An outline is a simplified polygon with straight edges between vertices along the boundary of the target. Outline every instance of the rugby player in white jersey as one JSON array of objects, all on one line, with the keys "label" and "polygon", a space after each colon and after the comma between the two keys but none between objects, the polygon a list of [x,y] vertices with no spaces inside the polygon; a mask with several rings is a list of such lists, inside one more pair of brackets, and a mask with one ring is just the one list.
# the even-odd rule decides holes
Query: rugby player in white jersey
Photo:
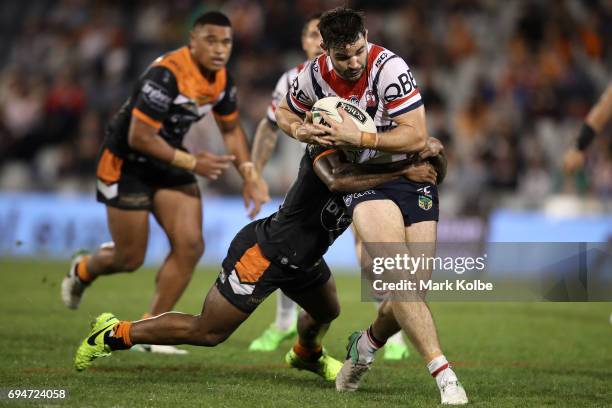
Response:
[{"label": "rugby player in white jersey", "polygon": [[[428,139],[425,120],[425,111],[418,88],[407,64],[403,59],[385,48],[369,43],[361,14],[346,8],[338,8],[324,13],[319,24],[325,54],[309,62],[298,75],[286,97],[279,105],[276,114],[277,124],[284,132],[299,140],[331,146],[356,146],[363,150],[353,157],[358,162],[370,161],[374,158],[390,162],[403,161],[416,152],[423,159],[439,155],[442,146]],[[439,388],[442,404],[465,404],[469,401],[463,388],[442,352],[433,318],[423,296],[420,294],[410,302],[384,302],[374,323],[366,330],[354,333],[349,340],[347,359],[336,381],[337,390],[354,391],[373,362],[375,353],[396,332],[403,329],[424,359]],[[409,250],[412,243],[429,243],[425,251],[421,244],[419,252],[426,257],[435,255],[438,212],[438,198],[436,185],[428,183],[413,183],[407,179],[380,185],[363,193],[346,195],[344,200],[359,235],[365,243],[405,243]],[[348,99],[367,111],[374,120],[378,133],[361,133],[343,110],[338,111],[345,120],[341,123],[326,119],[331,128],[312,124],[310,109],[318,99],[335,95]],[[432,271],[422,270],[416,272],[420,278],[427,278]]]},{"label": "rugby player in white jersey", "polygon": [[[259,174],[263,174],[263,169],[270,157],[277,143],[278,129],[275,116],[275,112],[280,102],[285,96],[294,80],[305,65],[323,52],[321,45],[321,37],[318,26],[321,13],[311,14],[307,19],[302,30],[301,40],[302,48],[307,57],[307,61],[286,71],[279,79],[274,90],[271,102],[267,109],[266,116],[259,122],[253,143],[252,154],[252,160]],[[293,338],[297,335],[296,325],[297,321],[297,305],[281,291],[278,291],[275,321],[258,337],[249,344],[249,351],[272,351],[277,349],[283,341]],[[398,360],[409,357],[409,352],[400,331],[387,340],[384,352],[384,358],[388,360]],[[361,242],[354,230],[356,252],[358,259],[361,252]],[[382,303],[378,301],[378,306]]]}]

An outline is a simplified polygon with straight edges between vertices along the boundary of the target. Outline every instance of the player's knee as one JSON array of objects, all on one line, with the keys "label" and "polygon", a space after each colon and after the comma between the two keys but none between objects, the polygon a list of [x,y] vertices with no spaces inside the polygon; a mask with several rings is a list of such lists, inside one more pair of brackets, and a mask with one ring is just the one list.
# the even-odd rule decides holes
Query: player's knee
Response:
[{"label": "player's knee", "polygon": [[140,268],[142,265],[144,261],[144,257],[134,256],[129,256],[124,262],[124,270],[128,272],[133,272]]},{"label": "player's knee", "polygon": [[330,318],[329,322],[330,322],[334,320],[339,317],[340,313],[340,306],[341,305],[337,304],[332,308],[330,310]]},{"label": "player's knee", "polygon": [[204,252],[204,243],[203,239],[201,235],[193,235],[189,236],[185,236],[181,237],[181,240],[173,245],[173,250],[181,254],[181,256],[190,259],[195,262],[196,262],[200,259]]},{"label": "player's knee", "polygon": [[326,324],[330,323],[337,318],[340,314],[340,305],[338,304],[334,304],[336,305],[331,305],[325,312],[313,317],[316,322],[322,324]]},{"label": "player's knee", "polygon": [[133,251],[135,252],[117,253],[115,257],[115,263],[118,270],[129,272],[132,272],[136,270],[141,267],[144,261],[144,253],[140,253]]}]

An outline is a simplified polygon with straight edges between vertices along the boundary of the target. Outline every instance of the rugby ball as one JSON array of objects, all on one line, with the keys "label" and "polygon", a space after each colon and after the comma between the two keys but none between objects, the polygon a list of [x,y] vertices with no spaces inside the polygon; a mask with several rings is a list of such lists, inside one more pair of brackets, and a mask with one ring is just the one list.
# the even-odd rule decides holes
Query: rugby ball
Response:
[{"label": "rugby ball", "polygon": [[350,117],[357,126],[359,130],[366,132],[375,133],[376,129],[374,122],[368,113],[352,102],[336,96],[330,96],[318,100],[311,109],[313,123],[330,126],[325,121],[321,113],[325,113],[329,117],[340,124],[343,120],[338,111],[338,109],[343,109]]},{"label": "rugby ball", "polygon": [[[354,103],[337,96],[331,96],[320,99],[316,101],[311,110],[313,123],[329,126],[325,121],[321,113],[325,113],[331,120],[341,123],[343,120],[337,109],[342,109],[346,112],[356,125],[360,131],[374,133],[378,131],[373,120],[367,112]],[[375,150],[362,148],[355,146],[342,146],[341,148],[347,160],[352,163],[385,164],[392,161],[392,154]]]}]

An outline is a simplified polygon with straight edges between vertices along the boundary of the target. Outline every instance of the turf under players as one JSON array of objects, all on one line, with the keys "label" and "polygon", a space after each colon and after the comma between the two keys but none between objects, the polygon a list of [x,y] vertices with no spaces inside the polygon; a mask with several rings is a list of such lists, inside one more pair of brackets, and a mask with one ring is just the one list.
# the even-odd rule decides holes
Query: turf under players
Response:
[{"label": "turf under players", "polygon": [[[392,153],[385,157],[391,162],[406,159],[410,153],[422,152],[421,158],[437,155],[442,147],[428,143],[424,109],[418,88],[407,64],[391,51],[367,42],[367,35],[361,14],[347,8],[337,8],[322,15],[319,25],[326,53],[309,63],[299,74],[286,98],[279,106],[276,115],[278,125],[288,134],[301,141],[340,146],[347,145],[362,148],[355,160],[364,161],[377,155],[379,151]],[[364,243],[379,243],[400,244],[407,248],[413,243],[429,243],[425,256],[434,255],[438,215],[438,198],[436,185],[399,179],[372,189],[365,194],[346,195],[345,200],[357,231]],[[410,302],[389,302],[392,313],[379,312],[378,324],[373,326],[366,332],[355,333],[350,339],[348,356],[336,383],[338,390],[355,390],[372,363],[375,351],[400,329],[404,330],[424,359],[440,390],[442,403],[455,404],[467,404],[467,397],[463,388],[442,352],[431,313],[423,297]],[[358,104],[372,116],[378,128],[378,133],[361,133],[350,119],[341,123],[325,118],[332,128],[310,124],[302,120],[317,100],[330,95],[337,95]],[[431,271],[419,270],[418,275],[425,280]],[[346,120],[349,116],[340,110],[341,114]]]},{"label": "turf under players", "polygon": [[[69,308],[77,308],[85,291],[98,276],[137,270],[145,258],[149,229],[149,214],[153,214],[167,236],[171,248],[156,277],[156,289],[149,311],[149,315],[158,315],[172,309],[190,281],[195,266],[203,253],[202,217],[201,198],[194,174],[215,180],[233,162],[244,180],[242,192],[247,206],[253,204],[250,214],[253,218],[267,199],[267,187],[254,168],[245,135],[240,125],[236,99],[236,89],[225,67],[232,49],[232,29],[229,19],[220,12],[207,12],[195,21],[189,37],[189,45],[163,55],[152,63],[137,82],[131,95],[110,123],[98,161],[97,172],[97,199],[106,206],[108,225],[113,242],[102,245],[94,254],[77,256],[62,284],[62,299]],[[192,124],[209,112],[213,113],[230,155],[218,156],[205,151],[194,155],[187,152],[182,143],[185,134]]]},{"label": "turf under players", "polygon": [[413,180],[435,182],[437,172],[427,163],[421,163],[385,173],[368,173],[363,167],[340,163],[337,152],[310,145],[302,159],[298,176],[278,212],[267,218],[250,223],[241,230],[232,241],[218,278],[206,297],[201,314],[197,315],[169,312],[155,317],[134,322],[120,321],[109,313],[102,314],[95,321],[91,331],[77,350],[74,363],[77,370],[87,369],[96,358],[109,355],[116,350],[128,349],[135,344],[163,344],[167,345],[188,344],[212,347],[226,340],[269,294],[279,288],[287,294],[303,309],[298,320],[298,341],[284,358],[291,367],[314,372],[328,381],[334,381],[342,364],[328,355],[322,347],[322,338],[340,311],[334,281],[322,256],[333,242],[352,223],[342,204],[342,196],[329,190],[341,192],[360,191],[398,178],[409,177]]}]

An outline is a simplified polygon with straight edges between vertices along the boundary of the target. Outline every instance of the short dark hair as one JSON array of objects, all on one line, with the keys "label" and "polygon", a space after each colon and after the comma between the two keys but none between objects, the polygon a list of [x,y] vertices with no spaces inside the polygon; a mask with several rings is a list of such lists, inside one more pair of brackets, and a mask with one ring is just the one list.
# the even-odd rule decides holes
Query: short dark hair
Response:
[{"label": "short dark hair", "polygon": [[208,24],[227,27],[232,27],[231,23],[228,17],[224,14],[218,11],[211,11],[203,14],[198,17],[194,22],[192,28],[194,28]]},{"label": "short dark hair", "polygon": [[312,13],[306,17],[302,30],[302,35],[304,35],[308,26],[309,23],[314,20],[320,20],[322,13],[320,12],[315,12],[317,13]]},{"label": "short dark hair", "polygon": [[365,36],[364,17],[363,13],[344,7],[339,7],[326,12],[321,16],[319,24],[319,29],[326,49],[341,47],[354,43],[358,38],[360,34]]}]

